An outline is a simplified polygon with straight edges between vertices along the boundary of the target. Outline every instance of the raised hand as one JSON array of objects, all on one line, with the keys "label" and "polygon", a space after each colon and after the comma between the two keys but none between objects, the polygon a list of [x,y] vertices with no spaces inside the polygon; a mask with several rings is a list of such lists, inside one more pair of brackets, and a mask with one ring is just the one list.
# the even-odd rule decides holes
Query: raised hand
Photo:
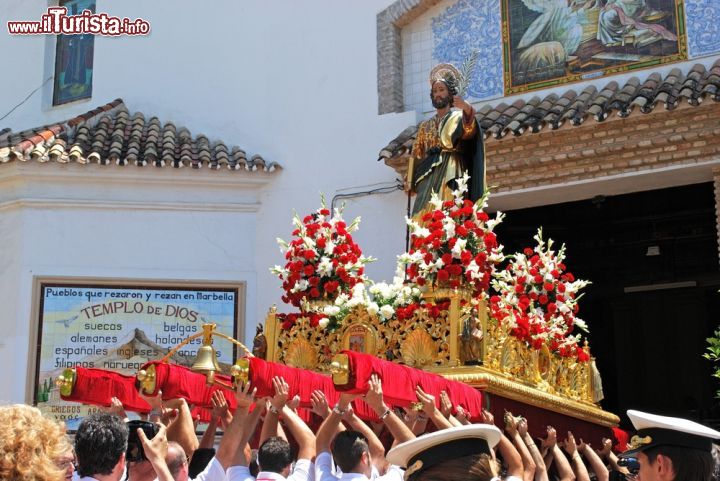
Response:
[{"label": "raised hand", "polygon": [[161,410],[163,402],[162,399],[162,390],[158,390],[157,395],[153,396],[146,395],[142,390],[139,390],[139,396],[148,403],[153,410]]},{"label": "raised hand", "polygon": [[453,406],[449,396],[446,391],[441,391],[440,396],[440,409],[442,413],[445,417],[449,417],[451,415]]},{"label": "raised hand", "polygon": [[364,398],[366,403],[375,411],[381,414],[384,412],[385,407],[383,398],[382,381],[377,374],[372,374],[369,383],[369,388]]},{"label": "raised hand", "polygon": [[287,406],[293,411],[297,413],[297,409],[299,405],[301,400],[299,395],[296,394],[291,400],[287,402]]},{"label": "raised hand", "polygon": [[578,451],[577,445],[574,436],[572,432],[568,431],[567,436],[563,443],[563,447],[568,454],[572,458]]},{"label": "raised hand", "polygon": [[277,411],[281,411],[287,403],[289,395],[289,386],[283,378],[279,376],[275,376],[272,381],[275,393],[271,400],[271,404]]},{"label": "raised hand", "polygon": [[469,414],[465,409],[463,406],[459,405],[456,408],[456,413],[455,418],[462,424],[470,424],[469,415]]},{"label": "raised hand", "polygon": [[435,397],[432,395],[427,393],[418,385],[415,391],[418,401],[422,403],[422,410],[428,417],[432,415],[437,409],[435,402]]},{"label": "raised hand", "polygon": [[222,392],[219,390],[217,390],[212,393],[211,399],[212,407],[212,416],[215,418],[223,418],[228,411],[228,407],[226,399]]},{"label": "raised hand", "polygon": [[527,421],[524,417],[520,417],[518,421],[517,422],[517,430],[521,437],[524,439],[528,432],[528,425]]},{"label": "raised hand", "polygon": [[161,424],[159,430],[153,438],[149,440],[142,429],[138,428],[137,433],[142,445],[146,457],[154,466],[159,462],[164,462],[167,452],[168,445],[167,434],[167,427]]},{"label": "raised hand", "polygon": [[557,434],[555,429],[551,426],[547,426],[547,435],[546,439],[542,441],[543,447],[549,448],[553,448],[557,443]]},{"label": "raised hand", "polygon": [[482,416],[482,422],[485,424],[495,425],[494,419],[494,417],[490,411],[483,409],[481,416]]},{"label": "raised hand", "polygon": [[108,413],[113,414],[123,419],[127,419],[127,414],[121,401],[116,397],[112,397],[110,403],[109,407],[105,408]]},{"label": "raised hand", "polygon": [[251,388],[249,381],[248,383],[238,384],[235,393],[238,410],[239,409],[248,409],[255,401],[255,395],[257,391],[257,388]]},{"label": "raised hand", "polygon": [[603,438],[602,441],[602,448],[599,450],[597,452],[599,456],[604,457],[608,456],[611,452],[612,448],[612,440],[608,438]]},{"label": "raised hand", "polygon": [[582,453],[585,452],[586,448],[590,447],[590,444],[583,441],[582,438],[579,438],[579,442],[577,444],[577,450]]},{"label": "raised hand", "polygon": [[324,419],[329,415],[331,411],[328,404],[327,399],[323,391],[319,390],[314,390],[311,394],[312,411],[319,416]]},{"label": "raised hand", "polygon": [[504,414],[505,431],[507,432],[511,439],[518,433],[518,419],[510,412],[506,411]]}]

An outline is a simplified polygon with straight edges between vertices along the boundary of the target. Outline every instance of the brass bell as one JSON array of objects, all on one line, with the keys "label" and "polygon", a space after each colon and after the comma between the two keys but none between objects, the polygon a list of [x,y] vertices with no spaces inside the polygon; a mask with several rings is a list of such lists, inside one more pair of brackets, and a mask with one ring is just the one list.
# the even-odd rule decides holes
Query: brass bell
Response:
[{"label": "brass bell", "polygon": [[203,345],[198,350],[196,359],[191,368],[193,371],[197,371],[207,375],[221,369],[216,356],[216,352],[212,345]]}]

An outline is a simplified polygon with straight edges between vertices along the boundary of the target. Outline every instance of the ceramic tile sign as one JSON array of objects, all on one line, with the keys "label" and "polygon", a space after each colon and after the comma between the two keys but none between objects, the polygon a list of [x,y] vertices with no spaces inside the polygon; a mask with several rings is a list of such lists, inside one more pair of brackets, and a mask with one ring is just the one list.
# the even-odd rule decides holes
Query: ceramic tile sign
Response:
[{"label": "ceramic tile sign", "polygon": [[[66,423],[73,430],[82,417],[96,408],[63,401],[54,382],[64,369],[78,366],[111,370],[124,374],[134,375],[145,362],[158,359],[187,338],[202,331],[202,324],[208,322],[217,324],[216,331],[236,338],[239,300],[239,287],[165,287],[117,286],[104,284],[40,283],[37,362],[34,400],[43,411]],[[202,341],[202,335],[179,350],[176,362],[190,366]],[[219,362],[229,364],[234,361],[234,345],[216,337],[213,345],[217,352]]]}]

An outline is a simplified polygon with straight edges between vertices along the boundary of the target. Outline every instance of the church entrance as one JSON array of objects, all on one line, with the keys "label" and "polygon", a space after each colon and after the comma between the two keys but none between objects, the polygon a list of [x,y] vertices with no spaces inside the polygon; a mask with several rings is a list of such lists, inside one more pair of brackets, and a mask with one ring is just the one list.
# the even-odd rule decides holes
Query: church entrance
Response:
[{"label": "church entrance", "polygon": [[708,183],[608,197],[599,196],[588,200],[510,211],[496,232],[507,253],[515,252],[533,244],[532,238],[538,227],[542,226],[544,237],[554,239],[558,248],[564,242],[567,246],[567,267],[576,277],[592,281],[580,303],[579,316],[589,324],[591,348],[603,377],[605,398],[602,407],[623,417],[626,409],[636,409],[700,420],[711,425],[720,420],[720,404],[714,397],[720,381],[712,377],[712,364],[701,356],[706,350],[706,339],[720,323],[720,275],[713,184]]}]

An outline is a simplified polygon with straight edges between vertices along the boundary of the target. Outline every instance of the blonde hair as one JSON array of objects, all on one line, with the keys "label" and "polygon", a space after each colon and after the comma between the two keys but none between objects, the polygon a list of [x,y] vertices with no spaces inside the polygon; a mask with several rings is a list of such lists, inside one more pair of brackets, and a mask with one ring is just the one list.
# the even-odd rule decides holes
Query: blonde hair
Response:
[{"label": "blonde hair", "polygon": [[39,409],[25,405],[12,405],[10,406],[0,406],[0,479],[18,481],[59,481],[65,478],[66,470],[57,466],[56,461],[72,450],[63,424],[47,418],[43,416]]}]

